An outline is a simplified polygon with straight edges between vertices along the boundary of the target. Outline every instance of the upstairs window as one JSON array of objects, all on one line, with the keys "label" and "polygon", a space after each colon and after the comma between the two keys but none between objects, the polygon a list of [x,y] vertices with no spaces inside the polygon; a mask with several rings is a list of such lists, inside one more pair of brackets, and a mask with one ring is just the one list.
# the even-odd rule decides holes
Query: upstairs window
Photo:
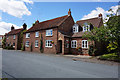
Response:
[{"label": "upstairs window", "polygon": [[53,30],[51,28],[50,30],[46,30],[46,36],[52,36],[53,34]]},{"label": "upstairs window", "polygon": [[30,38],[30,33],[26,33],[26,38]]},{"label": "upstairs window", "polygon": [[35,32],[35,37],[39,37],[39,31],[37,32]]},{"label": "upstairs window", "polygon": [[83,30],[83,32],[90,31],[90,25],[88,23],[84,23]]},{"label": "upstairs window", "polygon": [[46,40],[46,44],[45,47],[52,47],[52,42],[51,44],[52,40]]},{"label": "upstairs window", "polygon": [[25,46],[28,47],[29,47],[29,41],[26,41],[26,42]]},{"label": "upstairs window", "polygon": [[82,48],[88,48],[88,40],[82,40]]},{"label": "upstairs window", "polygon": [[71,48],[76,48],[77,46],[77,40],[72,40],[71,43]]},{"label": "upstairs window", "polygon": [[17,38],[16,37],[16,35],[13,35],[13,39]]},{"label": "upstairs window", "polygon": [[38,47],[38,40],[36,40],[35,43],[35,47]]},{"label": "upstairs window", "polygon": [[78,25],[76,24],[74,24],[73,29],[73,33],[79,32],[78,31]]}]

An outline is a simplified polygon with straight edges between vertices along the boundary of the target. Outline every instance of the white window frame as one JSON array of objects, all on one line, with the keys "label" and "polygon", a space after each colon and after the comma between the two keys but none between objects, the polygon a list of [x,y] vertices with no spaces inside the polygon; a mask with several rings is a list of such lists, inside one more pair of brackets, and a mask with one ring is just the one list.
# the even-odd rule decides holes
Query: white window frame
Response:
[{"label": "white window frame", "polygon": [[51,42],[53,40],[46,40],[45,43],[45,47],[52,47],[53,46]]},{"label": "white window frame", "polygon": [[26,40],[25,46],[28,47],[29,47],[29,43],[31,42],[27,41]]},{"label": "white window frame", "polygon": [[76,24],[75,24],[72,29],[73,29],[73,33],[77,33],[79,29],[78,25]]},{"label": "white window frame", "polygon": [[[77,40],[72,40],[71,43],[71,48],[78,48],[77,47]],[[76,47],[74,46],[76,45]],[[76,41],[76,44],[75,43]],[[72,43],[73,43],[73,44],[72,45]]]},{"label": "white window frame", "polygon": [[[82,40],[82,48],[87,48],[88,48],[88,41],[89,40]],[[87,44],[86,45],[86,41],[87,41]],[[84,45],[83,43],[84,41]],[[85,46],[87,45],[87,46],[87,47]]]},{"label": "white window frame", "polygon": [[16,37],[16,35],[13,35],[13,39],[17,38]]},{"label": "white window frame", "polygon": [[50,30],[46,30],[46,36],[52,36],[53,34],[53,29],[48,29]]},{"label": "white window frame", "polygon": [[36,41],[35,39],[35,47],[38,47],[38,43],[39,44],[37,39]]},{"label": "white window frame", "polygon": [[36,32],[35,33],[35,37],[39,37],[39,31],[38,31]]},{"label": "white window frame", "polygon": [[26,38],[30,38],[30,33],[26,33]]},{"label": "white window frame", "polygon": [[83,32],[90,31],[90,25],[85,25],[87,26],[83,26]]}]

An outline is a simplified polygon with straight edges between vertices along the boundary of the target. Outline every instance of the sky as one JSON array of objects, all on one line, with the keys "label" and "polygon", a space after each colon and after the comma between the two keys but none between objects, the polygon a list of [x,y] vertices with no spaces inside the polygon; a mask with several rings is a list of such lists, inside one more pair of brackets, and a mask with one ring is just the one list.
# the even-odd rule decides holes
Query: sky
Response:
[{"label": "sky", "polygon": [[92,0],[92,2],[89,0],[84,1],[74,0],[76,2],[74,2],[71,0],[66,0],[66,2],[56,2],[53,0],[44,0],[44,2],[40,1],[41,0],[36,1],[28,0],[0,0],[0,35],[4,35],[6,33],[10,31],[12,25],[17,29],[22,27],[23,23],[26,23],[27,25],[28,30],[36,20],[40,20],[38,21],[40,22],[51,19],[63,16],[68,14],[68,10],[71,9],[72,16],[75,22],[79,20],[82,20],[97,17],[98,15],[98,14],[102,13],[104,19],[105,17],[106,19],[106,14],[111,14],[108,11],[110,8],[113,9],[113,10],[115,14],[118,7],[118,0],[110,0],[110,2],[108,2],[105,0],[104,1],[100,0]]}]

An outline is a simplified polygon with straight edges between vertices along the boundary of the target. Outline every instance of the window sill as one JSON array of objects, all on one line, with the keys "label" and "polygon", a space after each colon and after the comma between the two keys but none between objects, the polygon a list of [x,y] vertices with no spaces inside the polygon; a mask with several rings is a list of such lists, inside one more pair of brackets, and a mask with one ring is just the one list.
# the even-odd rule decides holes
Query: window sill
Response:
[{"label": "window sill", "polygon": [[26,37],[26,39],[27,39],[31,37]]},{"label": "window sill", "polygon": [[45,46],[47,48],[52,48],[52,45],[51,47]]},{"label": "window sill", "polygon": [[35,36],[35,38],[39,38],[39,36]]},{"label": "window sill", "polygon": [[84,49],[89,49],[87,48],[81,48]]},{"label": "window sill", "polygon": [[46,37],[52,37],[54,35],[46,35]]},{"label": "window sill", "polygon": [[38,48],[38,46],[35,46],[35,48]]}]

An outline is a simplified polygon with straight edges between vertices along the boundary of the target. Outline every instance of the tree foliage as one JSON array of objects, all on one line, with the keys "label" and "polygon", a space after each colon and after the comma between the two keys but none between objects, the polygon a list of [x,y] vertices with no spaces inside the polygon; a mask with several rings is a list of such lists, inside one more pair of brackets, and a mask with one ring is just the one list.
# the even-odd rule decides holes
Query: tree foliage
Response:
[{"label": "tree foliage", "polygon": [[112,13],[111,14],[106,16],[110,18],[109,19],[105,24],[104,22],[104,25],[99,28],[94,27],[94,29],[89,32],[85,33],[83,37],[85,37],[89,39],[90,40],[92,40],[100,42],[109,42],[107,45],[109,46],[107,47],[109,52],[111,51],[116,53],[119,54],[120,52],[120,15],[118,16],[116,16],[116,15],[111,12],[113,12],[111,8],[110,10],[108,11]]}]

